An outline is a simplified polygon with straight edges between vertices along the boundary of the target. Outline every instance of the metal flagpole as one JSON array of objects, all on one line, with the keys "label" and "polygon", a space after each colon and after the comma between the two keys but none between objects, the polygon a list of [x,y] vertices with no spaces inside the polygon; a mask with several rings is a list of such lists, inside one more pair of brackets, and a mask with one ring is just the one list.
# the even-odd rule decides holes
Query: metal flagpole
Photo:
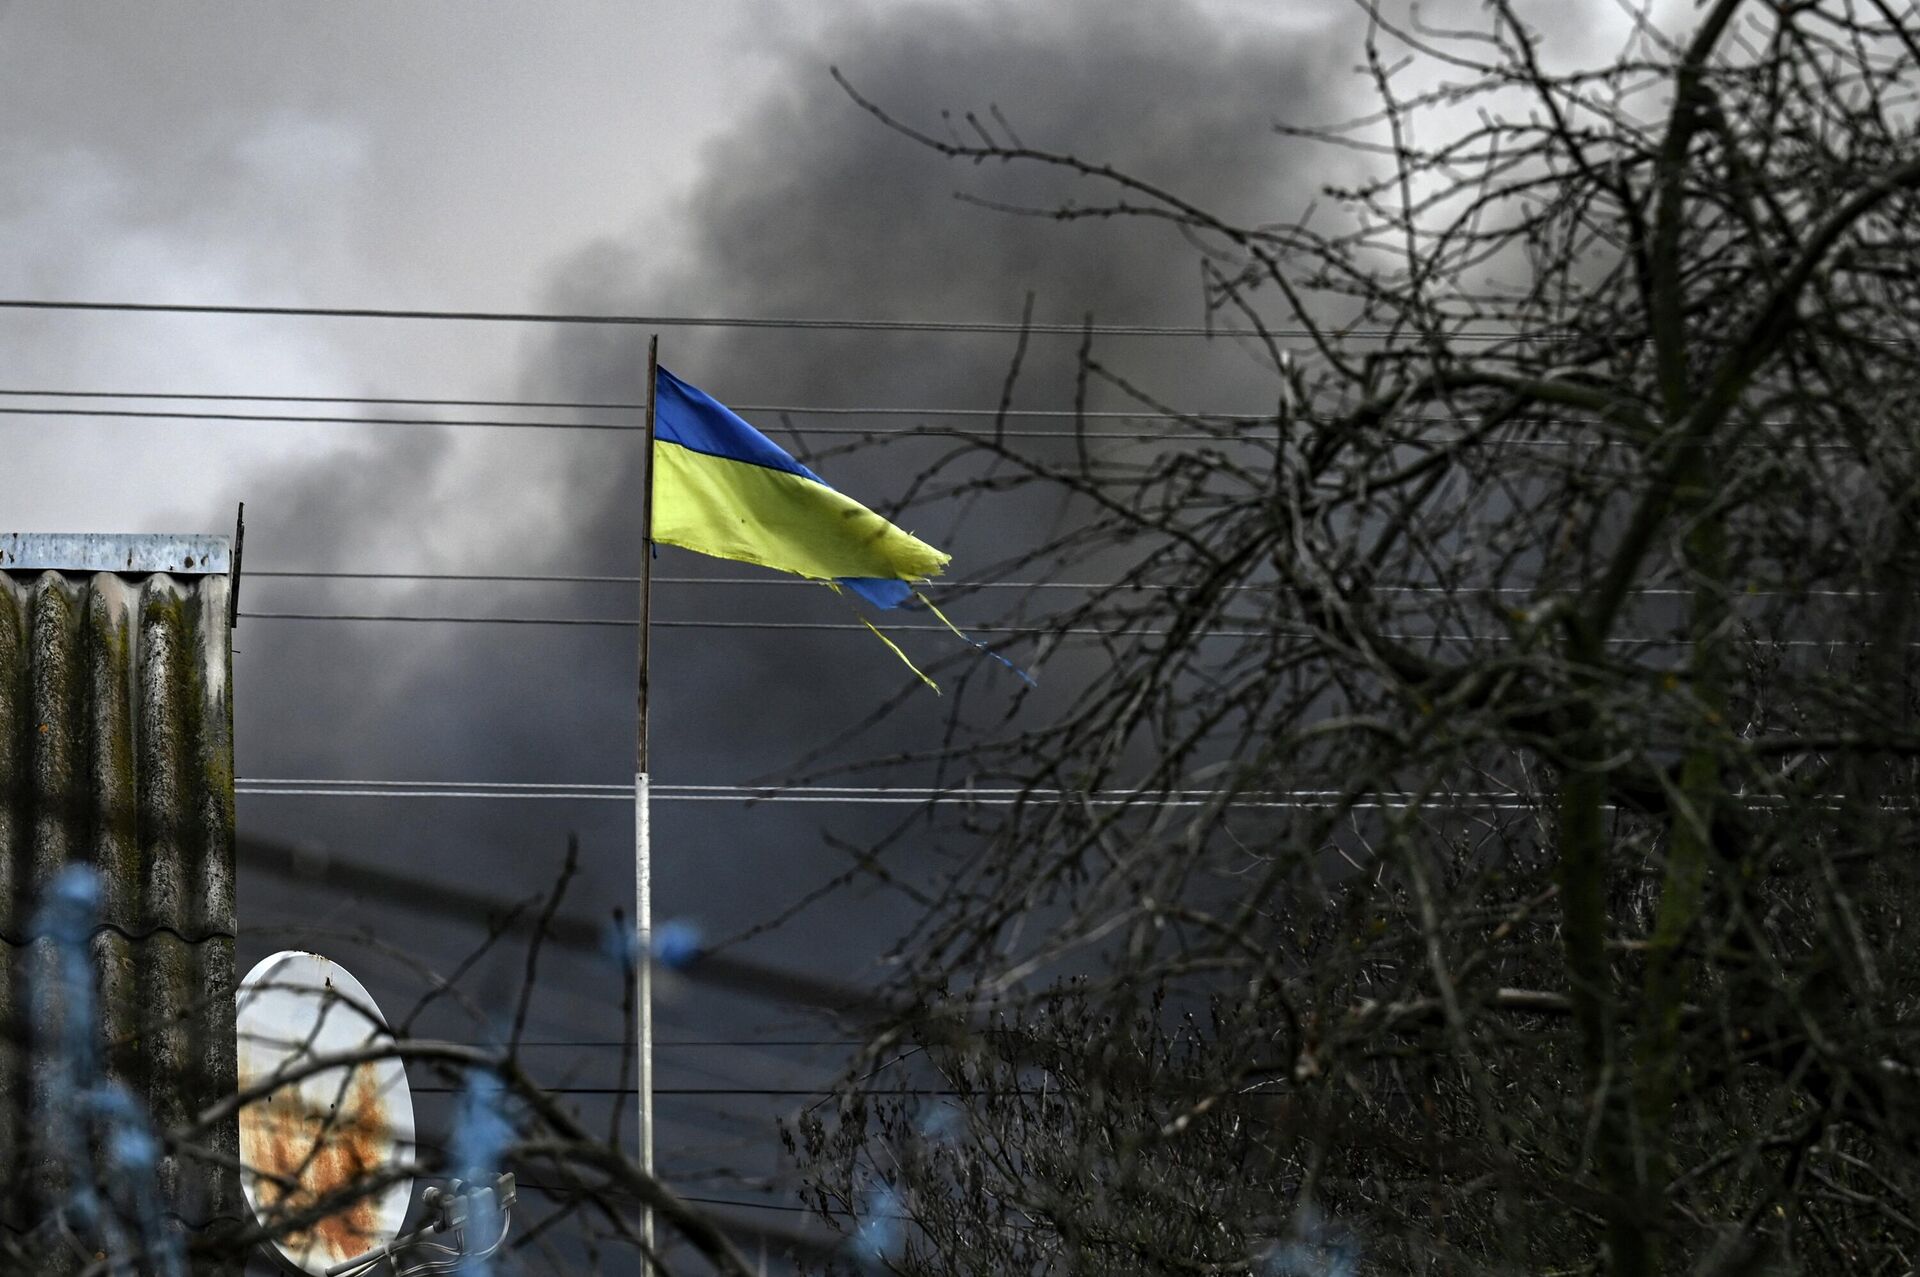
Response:
[{"label": "metal flagpole", "polygon": [[[650,1177],[654,1171],[653,1040],[651,992],[651,847],[648,736],[655,454],[655,406],[658,360],[658,334],[649,340],[644,440],[646,457],[643,503],[643,554],[640,578],[635,796],[636,876],[635,880],[637,1067],[639,1154],[641,1169]],[[643,1239],[650,1252],[655,1244],[653,1211],[649,1206],[643,1212]]]}]

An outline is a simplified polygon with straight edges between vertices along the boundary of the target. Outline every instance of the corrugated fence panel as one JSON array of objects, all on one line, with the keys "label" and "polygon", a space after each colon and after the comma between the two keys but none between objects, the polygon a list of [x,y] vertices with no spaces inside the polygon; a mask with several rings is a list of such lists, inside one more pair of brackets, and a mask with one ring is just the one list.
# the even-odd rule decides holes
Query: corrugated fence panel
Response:
[{"label": "corrugated fence panel", "polygon": [[[80,862],[97,871],[100,916],[87,945],[94,988],[92,1039],[105,1076],[126,1085],[160,1131],[174,1129],[234,1089],[234,810],[228,578],[224,575],[39,570],[0,565],[0,1025],[0,1240],[15,1248],[15,1267],[31,1252],[36,1271],[70,1272],[79,1258],[54,1221],[71,1199],[70,1166],[48,1142],[57,1081],[56,1025],[34,1023],[33,990],[56,976],[57,945],[34,934],[34,912],[62,868]],[[245,1211],[231,1164],[238,1151],[237,1129],[229,1123],[203,1137],[212,1159],[161,1152],[155,1176],[170,1226],[197,1238],[241,1222]],[[238,1271],[222,1264],[195,1272]]]}]

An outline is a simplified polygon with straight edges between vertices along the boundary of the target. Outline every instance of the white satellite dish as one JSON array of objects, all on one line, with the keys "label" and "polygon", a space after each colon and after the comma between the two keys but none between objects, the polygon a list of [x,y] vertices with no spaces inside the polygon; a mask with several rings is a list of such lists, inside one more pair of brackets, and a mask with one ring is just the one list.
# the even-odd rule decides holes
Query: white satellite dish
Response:
[{"label": "white satellite dish", "polygon": [[[269,1099],[248,1104],[239,1115],[243,1191],[257,1221],[269,1227],[388,1166],[414,1160],[414,1115],[404,1064],[393,1057],[317,1072],[275,1090]],[[285,950],[260,961],[243,980],[237,993],[238,1081],[243,1091],[300,1071],[313,1060],[375,1046],[392,1038],[384,1019],[366,989],[345,969],[322,956]],[[280,1256],[296,1269],[319,1277],[332,1267],[388,1243],[401,1231],[409,1205],[413,1181],[404,1177],[309,1226],[284,1233],[275,1244]]]}]

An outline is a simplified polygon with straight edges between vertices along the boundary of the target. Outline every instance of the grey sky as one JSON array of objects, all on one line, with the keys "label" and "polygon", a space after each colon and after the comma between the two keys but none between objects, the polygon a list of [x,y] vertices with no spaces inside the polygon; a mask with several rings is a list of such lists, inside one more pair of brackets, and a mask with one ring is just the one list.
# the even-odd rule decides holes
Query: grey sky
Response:
[{"label": "grey sky", "polygon": [[[702,142],[726,125],[737,95],[754,94],[768,67],[744,33],[766,29],[772,9],[745,3],[487,5],[80,3],[15,3],[0,22],[0,291],[9,295],[225,299],[519,308],[537,297],[550,262],[585,238],[630,232],[691,179]],[[512,377],[514,334],[374,333],[337,325],[41,317],[0,321],[11,383],[105,388],[353,393],[497,393]],[[13,454],[57,469],[109,450],[125,463],[84,488],[33,491],[10,518],[23,527],[149,520],[229,485],[232,467],[254,468],[347,446],[350,434],[61,424],[8,430]],[[180,461],[190,443],[218,447],[224,474]],[[155,474],[167,476],[170,499],[156,501]]]}]

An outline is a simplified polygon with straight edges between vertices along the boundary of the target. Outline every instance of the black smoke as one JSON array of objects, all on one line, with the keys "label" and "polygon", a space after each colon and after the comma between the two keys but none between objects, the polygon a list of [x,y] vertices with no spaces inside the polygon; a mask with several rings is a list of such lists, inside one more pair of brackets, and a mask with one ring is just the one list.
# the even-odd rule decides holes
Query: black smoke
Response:
[{"label": "black smoke", "polygon": [[[1202,322],[1201,251],[1167,223],[1128,216],[1065,220],[997,211],[963,198],[1046,209],[1111,201],[1116,190],[1039,165],[953,163],[876,122],[829,75],[835,65],[863,96],[931,135],[972,138],[969,111],[996,136],[1114,166],[1228,218],[1250,223],[1297,218],[1340,167],[1274,134],[1273,122],[1338,119],[1357,102],[1346,29],[1309,29],[1171,0],[1084,0],[1080,3],[927,5],[847,12],[811,42],[781,50],[782,84],[709,154],[702,177],[680,203],[673,243],[617,239],[586,245],[555,269],[545,305],[564,312],[1016,320],[1030,294],[1038,321]],[[250,621],[240,628],[242,773],[625,782],[631,774],[635,645],[629,631],[595,628],[324,626]],[[362,568],[383,544],[425,541],[435,563],[475,571],[629,573],[639,565],[641,452],[634,435],[525,435],[394,444],[249,497],[251,560]],[[865,631],[659,629],[654,636],[654,774],[660,782],[722,784],[778,773],[869,716],[912,677]],[[274,801],[242,805],[249,831],[312,848],[312,862],[376,862],[514,901],[551,884],[569,827],[581,833],[584,859],[568,911],[605,918],[632,896],[631,817],[624,805]],[[662,362],[730,403],[993,408],[1016,346],[1012,336],[671,328],[662,334]],[[656,815],[656,917],[687,917],[718,938],[773,914],[849,866],[823,832],[860,844],[892,824],[897,809],[665,804]],[[436,915],[433,901],[345,896],[320,876],[297,886],[241,868],[245,961],[293,941],[295,923],[368,928],[443,973],[487,933],[480,917]],[[833,893],[742,952],[782,968],[871,984],[915,906],[869,885]],[[1097,353],[1160,398],[1198,411],[1263,411],[1274,394],[1255,353],[1229,340],[1109,338]],[[417,586],[380,594],[246,584],[255,605],[584,616],[631,614],[627,589]],[[519,380],[526,398],[626,402],[642,398],[645,335],[630,328],[563,328],[529,339]],[[795,1106],[791,1098],[691,1097],[662,1100],[664,1169],[682,1175],[725,1158],[764,1171],[774,1144],[766,1116]],[[1061,511],[1029,499],[991,500],[909,509],[900,520],[953,553],[960,582],[1045,534]],[[819,587],[662,584],[655,612],[661,621],[851,622],[853,606]],[[616,968],[588,953],[549,957],[534,1032],[549,1041],[612,1041],[622,1036]],[[662,1040],[838,1036],[802,1012],[683,985],[662,998]],[[794,431],[832,418],[757,421],[860,499],[880,507],[943,447],[922,442],[823,454],[845,438]],[[833,1051],[662,1050],[662,1086],[795,1085],[832,1062]],[[922,693],[822,761],[831,766],[923,748],[942,740],[952,704]],[[1019,409],[1071,407],[1076,339],[1034,337],[1013,396]],[[463,561],[457,529],[491,517],[457,500],[478,493],[530,530],[505,548],[482,534],[487,562]],[[506,946],[472,978],[472,992],[499,1024],[509,1015],[521,954]],[[407,1004],[423,978],[375,952],[341,953],[386,1002]],[[1022,685],[990,669],[975,679],[962,717],[996,731]],[[1009,726],[1017,731],[1069,695],[1081,671],[1057,657]],[[612,1084],[612,1050],[555,1048],[552,1059],[583,1083]],[[666,549],[656,569],[668,578],[753,576]],[[907,632],[902,645],[928,663],[962,652],[950,637]],[[916,847],[938,841],[937,822],[894,848],[909,878]],[[953,619],[979,624],[997,604],[963,594]],[[468,1033],[452,1015],[426,1021]],[[882,777],[926,780],[898,766]]]}]

